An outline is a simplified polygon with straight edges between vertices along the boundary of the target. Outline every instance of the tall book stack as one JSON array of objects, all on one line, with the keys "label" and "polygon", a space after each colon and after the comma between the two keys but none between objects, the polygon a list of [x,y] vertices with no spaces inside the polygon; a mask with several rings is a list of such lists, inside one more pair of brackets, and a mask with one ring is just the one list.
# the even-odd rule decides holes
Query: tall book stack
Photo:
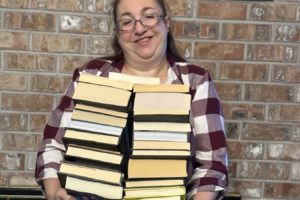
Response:
[{"label": "tall book stack", "polygon": [[185,85],[165,84],[154,85],[134,84],[133,91],[135,95],[133,109],[133,144],[131,153],[128,164],[128,176],[125,182],[125,199],[150,199],[179,200],[185,198],[185,193],[184,180],[187,175],[187,158],[190,154],[190,145],[188,141],[188,135],[191,131],[189,120],[191,97],[188,93],[189,87]]},{"label": "tall book stack", "polygon": [[66,145],[67,149],[58,174],[62,185],[70,194],[86,194],[106,199],[123,199],[123,183],[125,167],[127,166],[126,159],[128,153],[127,149],[130,149],[129,137],[132,128],[128,119],[130,112],[130,106],[133,84],[128,82],[120,81],[94,75],[83,72],[80,75],[73,97],[75,104],[70,124],[65,133],[63,139]]}]

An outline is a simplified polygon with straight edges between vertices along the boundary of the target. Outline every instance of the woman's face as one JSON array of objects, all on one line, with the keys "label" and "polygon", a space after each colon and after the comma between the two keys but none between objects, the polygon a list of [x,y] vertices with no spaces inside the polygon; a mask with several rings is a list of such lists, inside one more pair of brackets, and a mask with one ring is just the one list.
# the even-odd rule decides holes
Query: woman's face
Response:
[{"label": "woman's face", "polygon": [[[136,21],[134,29],[131,31],[118,31],[118,41],[123,50],[125,58],[126,59],[132,62],[139,62],[145,60],[155,60],[164,58],[166,52],[167,40],[167,36],[169,28],[169,19],[167,19],[163,16],[163,17],[159,19],[160,21],[156,26],[149,28],[143,26],[140,21]],[[117,8],[117,21],[122,22],[124,26],[124,20],[132,19],[135,20],[140,20],[142,17],[147,18],[148,15],[153,17],[152,13],[153,14],[163,15],[162,10],[155,0],[121,0],[121,1]]]}]

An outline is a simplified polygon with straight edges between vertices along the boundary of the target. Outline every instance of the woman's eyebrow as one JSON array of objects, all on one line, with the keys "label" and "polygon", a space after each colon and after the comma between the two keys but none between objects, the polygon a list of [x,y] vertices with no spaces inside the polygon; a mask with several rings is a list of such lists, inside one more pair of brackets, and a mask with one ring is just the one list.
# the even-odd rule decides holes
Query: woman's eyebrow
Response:
[{"label": "woman's eyebrow", "polygon": [[[121,14],[120,17],[127,16],[131,16],[132,17],[133,16],[132,13],[128,12],[125,12]],[[156,10],[152,7],[146,7],[142,9],[142,13],[143,13],[149,10]]]}]

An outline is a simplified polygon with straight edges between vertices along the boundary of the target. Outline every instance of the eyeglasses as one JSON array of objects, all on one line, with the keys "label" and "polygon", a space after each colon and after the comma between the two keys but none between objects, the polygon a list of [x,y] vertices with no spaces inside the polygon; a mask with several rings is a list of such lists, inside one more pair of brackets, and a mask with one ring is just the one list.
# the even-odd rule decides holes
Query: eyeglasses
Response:
[{"label": "eyeglasses", "polygon": [[147,14],[143,15],[140,19],[137,20],[132,18],[124,19],[120,19],[117,24],[117,27],[119,31],[131,32],[132,31],[136,28],[136,23],[139,21],[143,26],[147,28],[151,28],[159,24],[163,17],[162,15],[155,13],[151,13],[153,14]]}]

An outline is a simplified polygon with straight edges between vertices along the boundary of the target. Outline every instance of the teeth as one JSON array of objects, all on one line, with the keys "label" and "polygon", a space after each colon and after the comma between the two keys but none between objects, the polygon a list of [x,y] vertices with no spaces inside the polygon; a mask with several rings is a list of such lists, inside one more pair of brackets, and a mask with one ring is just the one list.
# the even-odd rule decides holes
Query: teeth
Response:
[{"label": "teeth", "polygon": [[137,41],[138,42],[142,42],[150,40],[150,38],[144,38]]}]

